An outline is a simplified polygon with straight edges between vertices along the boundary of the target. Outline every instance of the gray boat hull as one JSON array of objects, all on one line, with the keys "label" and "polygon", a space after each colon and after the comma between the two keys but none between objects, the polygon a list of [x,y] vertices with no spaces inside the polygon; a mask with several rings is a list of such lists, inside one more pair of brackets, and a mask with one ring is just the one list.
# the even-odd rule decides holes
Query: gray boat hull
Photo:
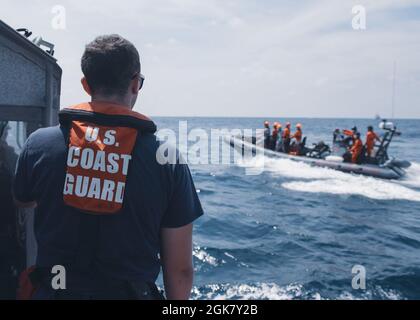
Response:
[{"label": "gray boat hull", "polygon": [[367,164],[358,165],[358,164],[330,161],[329,160],[312,158],[304,156],[297,156],[265,149],[250,142],[242,139],[242,137],[232,137],[225,138],[225,141],[238,151],[242,152],[245,150],[256,153],[257,149],[260,154],[264,153],[267,156],[275,158],[286,159],[294,161],[303,162],[313,166],[328,168],[347,173],[351,173],[380,178],[383,179],[400,179],[406,174],[404,169],[393,164],[392,161],[386,165],[382,166]]}]

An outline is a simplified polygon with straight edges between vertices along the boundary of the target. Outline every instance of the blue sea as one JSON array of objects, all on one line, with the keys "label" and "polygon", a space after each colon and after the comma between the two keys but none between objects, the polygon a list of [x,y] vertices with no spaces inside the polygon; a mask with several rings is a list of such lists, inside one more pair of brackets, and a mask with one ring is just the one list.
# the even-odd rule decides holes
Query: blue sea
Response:
[{"label": "blue sea", "polygon": [[[394,120],[401,134],[390,147],[390,155],[412,161],[412,166],[402,181],[390,181],[338,172],[330,169],[318,168],[284,159],[262,158],[250,164],[243,163],[226,165],[202,164],[190,166],[192,173],[205,213],[195,224],[194,235],[194,254],[195,276],[192,299],[420,299],[420,120]],[[331,144],[332,132],[335,128],[352,128],[355,124],[363,134],[369,124],[377,126],[377,120],[345,119],[266,119],[272,121],[301,123],[309,144],[323,140]],[[262,128],[263,118],[154,118],[159,129],[168,128],[178,130],[179,120],[188,120],[188,129],[200,128],[209,131],[213,128]],[[366,272],[366,287],[359,289],[352,288],[352,268],[356,265],[362,265]],[[264,171],[258,175],[246,175],[246,167],[250,165],[259,166],[264,164]]]}]

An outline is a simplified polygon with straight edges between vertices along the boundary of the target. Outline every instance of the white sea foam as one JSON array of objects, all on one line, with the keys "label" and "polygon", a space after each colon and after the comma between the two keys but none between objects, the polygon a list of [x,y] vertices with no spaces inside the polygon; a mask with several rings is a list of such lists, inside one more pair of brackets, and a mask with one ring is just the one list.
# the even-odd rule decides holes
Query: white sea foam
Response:
[{"label": "white sea foam", "polygon": [[204,250],[199,247],[195,247],[193,251],[193,256],[197,258],[199,260],[204,263],[206,263],[212,266],[217,267],[219,264],[218,260],[214,257],[209,254]]},{"label": "white sea foam", "polygon": [[390,289],[385,290],[379,286],[374,286],[374,288],[363,291],[360,295],[355,295],[350,292],[346,291],[339,293],[334,297],[327,297],[316,291],[307,291],[302,284],[294,283],[284,286],[280,286],[274,283],[239,284],[229,284],[209,284],[202,287],[194,287],[192,293],[192,299],[224,300],[229,300],[233,299],[246,300],[285,300],[298,299],[321,300],[331,299],[344,300],[364,300],[375,299],[398,300],[405,299],[397,291]]},{"label": "white sea foam", "polygon": [[265,157],[257,160],[255,165],[260,166],[264,166],[265,170],[274,176],[281,176],[290,178],[290,181],[282,183],[283,187],[290,190],[314,193],[327,193],[341,195],[357,195],[378,200],[399,200],[420,201],[420,191],[415,189],[420,188],[420,164],[414,163],[407,171],[407,176],[403,179],[399,181],[389,181],[381,179],[358,175],[350,174],[326,168],[314,167],[305,163],[293,161],[286,159],[277,159]]},{"label": "white sea foam", "polygon": [[404,300],[404,297],[396,291],[391,289],[386,290],[382,288],[379,286],[375,286],[373,290],[367,290],[363,292],[360,296],[356,296],[350,292],[346,291],[340,294],[337,298],[337,300],[370,300],[374,299],[395,300]]},{"label": "white sea foam", "polygon": [[273,283],[261,283],[256,285],[240,284],[231,285],[227,284],[218,284],[208,285],[203,288],[199,288],[195,287],[193,290],[193,298],[198,299],[227,300],[233,299],[250,300],[289,300],[303,296],[302,295],[302,286],[297,284],[292,284],[282,287]]},{"label": "white sea foam", "polygon": [[247,284],[236,285],[228,288],[224,294],[216,296],[215,299],[232,299],[238,297],[245,300],[266,299],[270,300],[291,299],[296,296],[300,296],[301,294],[302,286],[293,284],[285,287],[281,287],[275,284],[269,284],[263,283],[257,286],[245,285]]},{"label": "white sea foam", "polygon": [[411,189],[395,183],[379,181],[373,178],[360,180],[353,177],[351,177],[345,180],[335,179],[327,179],[311,181],[299,181],[283,183],[282,186],[287,189],[298,191],[316,193],[326,193],[344,195],[357,195],[379,200],[399,200],[420,201],[420,192]]},{"label": "white sea foam", "polygon": [[412,163],[412,165],[411,167],[407,169],[407,173],[406,177],[402,180],[401,179],[401,184],[414,187],[420,188],[420,164],[418,163]]}]

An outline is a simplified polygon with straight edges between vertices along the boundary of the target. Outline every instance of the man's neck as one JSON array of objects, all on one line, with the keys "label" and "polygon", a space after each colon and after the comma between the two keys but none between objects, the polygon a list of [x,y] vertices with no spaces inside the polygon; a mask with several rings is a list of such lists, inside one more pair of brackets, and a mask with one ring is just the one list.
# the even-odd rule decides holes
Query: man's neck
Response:
[{"label": "man's neck", "polygon": [[91,102],[102,102],[116,104],[120,105],[127,108],[131,109],[130,103],[123,98],[114,96],[101,96],[97,95],[91,97]]}]

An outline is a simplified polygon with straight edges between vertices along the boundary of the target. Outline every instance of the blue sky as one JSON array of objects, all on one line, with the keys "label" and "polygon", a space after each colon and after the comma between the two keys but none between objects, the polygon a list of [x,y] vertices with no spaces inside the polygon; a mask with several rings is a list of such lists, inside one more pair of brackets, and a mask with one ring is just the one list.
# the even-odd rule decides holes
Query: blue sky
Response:
[{"label": "blue sky", "polygon": [[[79,64],[84,45],[97,35],[107,33],[119,33],[133,42],[139,49],[146,81],[144,90],[135,109],[144,113],[157,116],[225,116],[332,117],[373,117],[376,113],[389,118],[391,109],[393,63],[397,63],[396,117],[420,117],[420,0],[377,0],[361,1],[343,0],[292,1],[256,0],[202,0],[98,1],[59,1],[66,8],[66,30],[54,30],[51,26],[52,8],[58,2],[48,0],[20,1],[2,0],[1,19],[16,28],[24,26],[56,44],[56,57],[63,69],[62,106],[88,100],[79,83],[81,73]],[[352,29],[352,6],[362,4],[367,10],[367,29],[359,32]]]}]

